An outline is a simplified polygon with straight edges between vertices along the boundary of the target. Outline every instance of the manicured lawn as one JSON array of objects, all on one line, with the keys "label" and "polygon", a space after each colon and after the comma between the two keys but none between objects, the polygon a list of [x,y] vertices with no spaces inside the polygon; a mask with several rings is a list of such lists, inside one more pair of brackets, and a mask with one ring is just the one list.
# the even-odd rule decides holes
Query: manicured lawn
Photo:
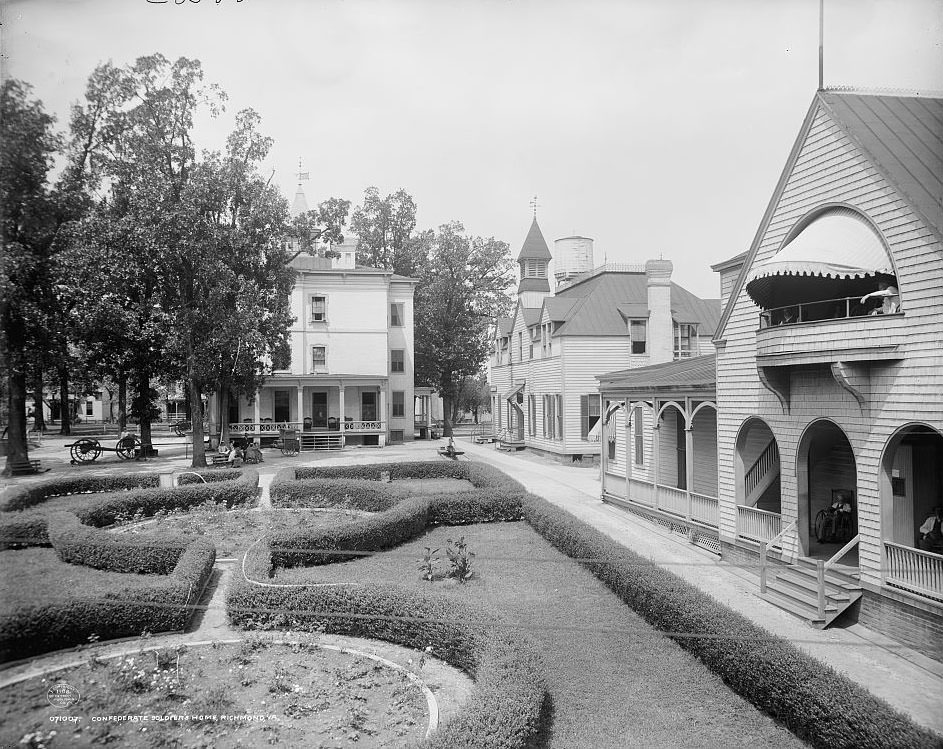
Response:
[{"label": "manicured lawn", "polygon": [[164,576],[129,574],[105,571],[61,562],[54,549],[33,547],[23,549],[0,552],[0,611],[8,612],[23,605],[41,605],[48,602],[58,602],[65,598],[81,595],[104,596],[118,589],[140,586],[150,586]]},{"label": "manicured lawn", "polygon": [[394,477],[393,486],[408,488],[413,494],[434,494],[452,492],[474,490],[474,485],[469,481],[461,479],[439,478],[413,479],[398,479]]},{"label": "manicured lawn", "polygon": [[[0,745],[39,746],[20,742],[27,734],[38,733],[41,740],[53,729],[58,733],[47,746],[220,747],[258,747],[270,745],[293,747],[403,747],[423,737],[428,723],[428,710],[423,693],[400,672],[366,658],[339,653],[310,643],[292,646],[271,644],[257,637],[236,645],[139,652],[122,658],[96,661],[43,678],[34,679],[0,690]],[[63,680],[77,690],[78,702],[66,708],[52,707],[47,700],[48,689]],[[100,721],[92,719],[111,715],[184,716],[218,716],[207,720],[181,718],[157,722]],[[79,717],[76,723],[50,723],[50,715]],[[233,716],[254,716],[254,720],[237,719]]]},{"label": "manicured lawn", "polygon": [[217,558],[233,557],[244,551],[267,531],[286,530],[303,526],[331,527],[347,523],[363,514],[355,511],[339,510],[310,510],[278,509],[263,511],[238,508],[229,511],[222,504],[206,503],[187,512],[175,512],[155,520],[119,527],[115,532],[140,532],[158,536],[168,536],[175,537],[181,534],[204,536],[213,542],[217,549]]},{"label": "manicured lawn", "polygon": [[[438,528],[392,552],[339,565],[279,570],[275,582],[388,582],[438,591],[497,609],[537,640],[544,654],[553,712],[552,730],[546,745],[563,749],[611,747],[797,747],[805,744],[727,688],[718,677],[675,644],[653,630],[592,575],[555,550],[524,522]],[[476,556],[473,561],[474,577],[463,586],[450,581],[424,582],[416,565],[426,546],[445,548],[447,540],[463,536]]]}]

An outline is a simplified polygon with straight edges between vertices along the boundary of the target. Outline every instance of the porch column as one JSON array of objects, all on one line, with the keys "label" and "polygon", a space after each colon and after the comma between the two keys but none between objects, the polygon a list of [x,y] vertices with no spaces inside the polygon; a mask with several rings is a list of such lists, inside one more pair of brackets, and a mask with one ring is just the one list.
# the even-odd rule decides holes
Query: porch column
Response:
[{"label": "porch column", "polygon": [[690,521],[691,515],[692,496],[694,480],[694,447],[692,405],[690,396],[685,398],[685,416],[686,420],[685,439],[685,457],[687,504],[687,517]]},{"label": "porch column", "polygon": [[658,415],[658,410],[657,402],[653,402],[654,407],[653,442],[653,457],[652,461],[653,469],[653,491],[655,508],[657,509],[659,505],[659,463],[660,441],[660,419]]},{"label": "porch column", "polygon": [[423,397],[426,416],[426,440],[432,440],[432,427],[433,421],[431,412],[432,400],[432,393]]},{"label": "porch column", "polygon": [[338,388],[339,392],[339,419],[338,426],[340,434],[341,447],[345,447],[345,386],[341,383]]},{"label": "porch column", "polygon": [[386,443],[386,430],[388,427],[389,421],[387,411],[386,387],[381,386],[379,394],[379,409],[378,416],[381,422],[381,433],[379,438],[380,446],[384,446]]},{"label": "porch column", "polygon": [[629,399],[627,396],[624,414],[625,452],[625,496],[626,500],[630,500],[630,489],[631,483],[632,467],[634,460],[634,451],[630,441],[631,416],[632,412]]},{"label": "porch column", "polygon": [[600,396],[600,461],[601,473],[600,477],[601,489],[601,495],[605,497],[606,489],[606,476],[608,459],[607,438],[607,424],[606,417],[608,409],[607,401]]},{"label": "porch column", "polygon": [[304,416],[304,386],[299,383],[297,387],[297,420],[299,423],[303,422]]},{"label": "porch column", "polygon": [[253,406],[254,432],[259,435],[259,441],[261,444],[261,427],[260,423],[261,419],[260,410],[261,390],[257,390],[255,394]]}]

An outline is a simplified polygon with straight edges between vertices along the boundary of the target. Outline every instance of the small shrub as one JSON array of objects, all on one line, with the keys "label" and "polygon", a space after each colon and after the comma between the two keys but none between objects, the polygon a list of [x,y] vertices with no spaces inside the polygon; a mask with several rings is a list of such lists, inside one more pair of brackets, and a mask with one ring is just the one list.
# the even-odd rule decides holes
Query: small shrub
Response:
[{"label": "small shrub", "polygon": [[473,572],[471,569],[471,559],[476,555],[469,551],[465,542],[464,535],[454,542],[450,539],[447,539],[447,543],[446,554],[450,564],[450,568],[447,575],[452,578],[463,584],[473,576]]},{"label": "small shrub", "polygon": [[430,581],[434,580],[436,572],[436,565],[438,562],[438,548],[434,549],[430,547],[425,547],[423,557],[418,562],[418,568],[422,573],[422,579]]}]

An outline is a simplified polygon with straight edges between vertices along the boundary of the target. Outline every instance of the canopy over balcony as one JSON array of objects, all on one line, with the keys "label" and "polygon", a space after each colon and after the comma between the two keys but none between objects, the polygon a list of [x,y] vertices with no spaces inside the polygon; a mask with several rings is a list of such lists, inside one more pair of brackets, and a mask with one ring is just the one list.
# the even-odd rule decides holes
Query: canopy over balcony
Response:
[{"label": "canopy over balcony", "polygon": [[785,305],[866,294],[876,289],[878,280],[894,281],[894,270],[880,237],[860,215],[848,208],[835,208],[816,217],[776,254],[767,260],[754,266],[747,280],[747,292],[758,305],[766,309]]}]

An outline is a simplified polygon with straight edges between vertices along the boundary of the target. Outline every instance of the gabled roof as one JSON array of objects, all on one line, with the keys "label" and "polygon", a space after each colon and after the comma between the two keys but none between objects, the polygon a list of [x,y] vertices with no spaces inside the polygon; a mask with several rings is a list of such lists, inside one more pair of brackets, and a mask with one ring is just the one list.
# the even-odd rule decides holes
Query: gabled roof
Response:
[{"label": "gabled roof", "polygon": [[[648,305],[647,277],[644,272],[608,271],[592,274],[558,292],[557,296],[546,300],[544,306],[553,321],[563,322],[554,335],[585,336],[623,336],[627,334],[625,310],[633,311],[633,317],[648,317]],[[699,333],[713,336],[720,313],[720,300],[701,300],[677,284],[671,283],[671,301],[673,314],[677,311],[676,321],[698,323],[700,327]]]},{"label": "gabled roof", "polygon": [[825,91],[818,94],[818,98],[850,138],[866,152],[877,169],[905,196],[928,223],[939,232],[943,231],[943,99],[932,98],[855,94]]},{"label": "gabled roof", "polygon": [[647,302],[637,302],[618,305],[617,309],[624,319],[640,319],[649,317],[649,311]]},{"label": "gabled roof", "polygon": [[539,324],[541,313],[540,308],[523,308],[522,313],[525,325],[529,327]]},{"label": "gabled roof", "polygon": [[813,99],[750,247],[717,328],[716,337],[720,337],[737,301],[758,250],[807,136],[817,110],[820,105],[851,140],[857,144],[875,167],[925,221],[930,229],[943,239],[943,99],[937,98],[891,96],[818,91]]},{"label": "gabled roof", "polygon": [[501,317],[496,320],[497,337],[504,337],[509,335],[512,329],[513,323],[513,317]]},{"label": "gabled roof", "polygon": [[530,291],[548,293],[550,292],[549,280],[546,278],[525,277],[520,280],[518,287],[518,293],[528,292]]},{"label": "gabled roof", "polygon": [[529,259],[543,259],[548,261],[552,259],[551,253],[539,227],[535,216],[518,256],[518,260]]},{"label": "gabled roof", "polygon": [[607,373],[596,378],[599,382],[601,390],[623,390],[695,389],[710,390],[716,388],[716,355],[707,355]]}]

